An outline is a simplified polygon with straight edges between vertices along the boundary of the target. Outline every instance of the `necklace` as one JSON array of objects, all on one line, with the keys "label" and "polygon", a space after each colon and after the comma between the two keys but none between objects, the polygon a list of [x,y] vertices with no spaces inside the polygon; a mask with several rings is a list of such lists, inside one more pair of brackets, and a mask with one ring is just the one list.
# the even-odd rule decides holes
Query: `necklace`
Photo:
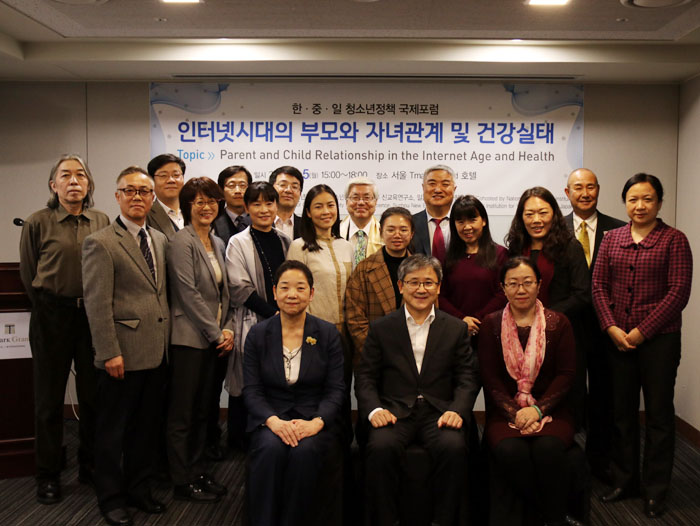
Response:
[{"label": "necklace", "polygon": [[264,270],[267,270],[268,274],[270,278],[270,283],[274,283],[274,276],[271,267],[267,258],[263,250],[261,245],[257,239],[257,235],[254,234],[254,230],[251,226],[250,233],[252,238],[256,246],[257,250],[261,257],[265,266]]},{"label": "necklace", "polygon": [[290,383],[291,379],[292,362],[301,351],[302,347],[303,346],[299,346],[298,348],[292,351],[287,351],[286,353],[283,349],[283,357],[285,364],[285,376],[287,383]]}]

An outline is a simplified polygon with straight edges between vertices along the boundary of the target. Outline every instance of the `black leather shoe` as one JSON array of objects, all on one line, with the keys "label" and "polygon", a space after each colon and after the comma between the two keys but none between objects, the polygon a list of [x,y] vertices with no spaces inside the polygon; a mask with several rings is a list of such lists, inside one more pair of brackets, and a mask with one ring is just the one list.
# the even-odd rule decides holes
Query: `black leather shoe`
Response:
[{"label": "black leather shoe", "polygon": [[165,504],[156,500],[150,495],[146,495],[144,496],[130,496],[127,501],[127,504],[149,514],[160,514],[165,512],[166,508]]},{"label": "black leather shoe", "polygon": [[80,484],[90,485],[94,487],[94,467],[89,465],[80,465],[78,473],[78,480]]},{"label": "black leather shoe", "polygon": [[227,494],[227,488],[214,480],[210,475],[206,474],[201,474],[195,482],[205,491],[219,496],[223,496]]},{"label": "black leather shoe", "polygon": [[666,510],[665,504],[663,500],[651,499],[645,499],[644,504],[644,512],[647,517],[653,519],[661,517]]},{"label": "black leather shoe", "polygon": [[117,508],[107,511],[103,511],[102,515],[105,521],[109,524],[113,526],[131,526],[133,522],[131,517],[127,510],[123,508]]},{"label": "black leather shoe", "polygon": [[36,496],[37,502],[47,505],[55,504],[61,501],[62,499],[61,489],[59,481],[55,479],[43,480],[37,483],[37,491]]},{"label": "black leather shoe", "polygon": [[196,502],[217,502],[220,500],[220,496],[203,490],[198,484],[194,483],[179,485],[174,486],[174,500],[182,500]]},{"label": "black leather shoe", "polygon": [[637,496],[637,494],[624,488],[617,487],[608,493],[602,496],[600,500],[604,503],[610,503],[620,501],[629,498]]}]

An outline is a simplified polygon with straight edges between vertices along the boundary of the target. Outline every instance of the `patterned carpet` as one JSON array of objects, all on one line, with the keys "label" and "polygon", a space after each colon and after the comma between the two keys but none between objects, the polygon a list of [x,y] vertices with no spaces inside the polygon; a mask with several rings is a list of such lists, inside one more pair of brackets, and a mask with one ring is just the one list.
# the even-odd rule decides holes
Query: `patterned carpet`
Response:
[{"label": "patterned carpet", "polygon": [[[0,480],[0,526],[100,526],[106,524],[101,518],[92,489],[77,482],[77,467],[75,463],[77,440],[77,424],[73,421],[66,421],[66,442],[68,449],[68,466],[64,471],[62,480],[64,500],[57,505],[45,506],[36,503],[34,479],[30,477]],[[670,526],[700,526],[700,452],[679,436],[677,441],[676,456],[671,493],[668,499],[669,510],[661,519],[651,520],[643,516],[641,500],[635,499],[607,505],[600,504],[598,498],[607,489],[600,483],[594,480],[591,516],[591,526],[635,526],[639,525]],[[164,515],[149,515],[136,511],[134,515],[135,525],[182,526],[237,526],[243,524],[244,466],[245,459],[243,453],[234,453],[224,461],[213,465],[212,474],[229,488],[229,494],[216,504],[195,504],[172,500],[172,493],[166,484],[156,489],[155,495],[169,507]]]}]

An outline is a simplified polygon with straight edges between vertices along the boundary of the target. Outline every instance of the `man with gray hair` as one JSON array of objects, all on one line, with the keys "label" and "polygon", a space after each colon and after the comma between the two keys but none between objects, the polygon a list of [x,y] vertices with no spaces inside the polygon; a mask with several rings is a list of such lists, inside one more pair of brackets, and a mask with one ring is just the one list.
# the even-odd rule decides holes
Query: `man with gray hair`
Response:
[{"label": "man with gray hair", "polygon": [[414,214],[415,233],[413,241],[415,252],[435,256],[443,265],[450,237],[449,215],[455,192],[455,172],[449,167],[445,165],[437,165],[429,168],[425,171],[422,185],[423,191],[423,198],[426,206],[425,210]]},{"label": "man with gray hair", "polygon": [[366,497],[373,524],[392,525],[398,521],[398,495],[402,460],[408,445],[416,442],[429,451],[432,463],[434,493],[433,506],[433,523],[448,525],[455,524],[464,490],[467,450],[465,435],[480,386],[477,358],[470,345],[467,324],[434,308],[442,277],[441,263],[435,258],[417,253],[403,261],[398,269],[398,286],[404,302],[403,307],[371,323],[360,362],[355,373],[355,387],[360,418],[369,420],[370,426],[366,450]]},{"label": "man with gray hair", "polygon": [[379,223],[374,215],[378,198],[376,184],[367,178],[354,178],[349,183],[345,191],[346,205],[348,216],[340,223],[340,235],[352,244],[354,251],[354,266],[367,257],[371,255],[381,248],[383,244],[380,232]]},{"label": "man with gray hair", "polygon": [[20,276],[32,304],[29,334],[34,370],[35,446],[37,493],[37,501],[43,504],[54,504],[61,500],[60,476],[62,460],[63,418],[64,398],[71,362],[75,362],[77,395],[80,409],[78,462],[79,466],[78,478],[80,482],[91,483],[94,466],[94,442],[96,411],[96,376],[92,361],[92,344],[83,301],[83,285],[81,275],[81,245],[87,236],[109,225],[109,219],[105,214],[92,208],[94,184],[89,168],[81,157],[73,154],[61,156],[51,170],[48,184],[51,194],[47,207],[34,213],[25,220],[20,241]]}]

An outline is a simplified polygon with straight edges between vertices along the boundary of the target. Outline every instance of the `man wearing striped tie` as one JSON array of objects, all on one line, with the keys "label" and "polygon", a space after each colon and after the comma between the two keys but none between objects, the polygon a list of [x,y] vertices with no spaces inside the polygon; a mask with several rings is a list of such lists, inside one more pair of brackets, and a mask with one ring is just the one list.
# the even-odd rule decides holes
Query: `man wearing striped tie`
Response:
[{"label": "man wearing striped tie", "polygon": [[[586,358],[588,378],[588,388],[586,430],[587,434],[586,452],[592,473],[606,483],[609,479],[608,469],[612,423],[611,386],[612,380],[607,360],[607,353],[611,344],[609,338],[600,330],[592,305],[588,310],[586,322],[589,329],[589,347],[586,351]],[[605,234],[610,230],[624,226],[624,222],[597,211],[598,198],[600,187],[595,173],[585,168],[580,168],[573,171],[569,176],[565,192],[573,208],[572,212],[565,217],[566,224],[582,245],[592,275],[599,247]]]},{"label": "man wearing striped tie", "polygon": [[354,178],[349,183],[345,193],[348,216],[340,223],[340,235],[352,244],[354,251],[353,268],[367,257],[373,254],[382,247],[383,243],[379,229],[379,222],[374,216],[378,197],[376,186],[369,178]]}]

